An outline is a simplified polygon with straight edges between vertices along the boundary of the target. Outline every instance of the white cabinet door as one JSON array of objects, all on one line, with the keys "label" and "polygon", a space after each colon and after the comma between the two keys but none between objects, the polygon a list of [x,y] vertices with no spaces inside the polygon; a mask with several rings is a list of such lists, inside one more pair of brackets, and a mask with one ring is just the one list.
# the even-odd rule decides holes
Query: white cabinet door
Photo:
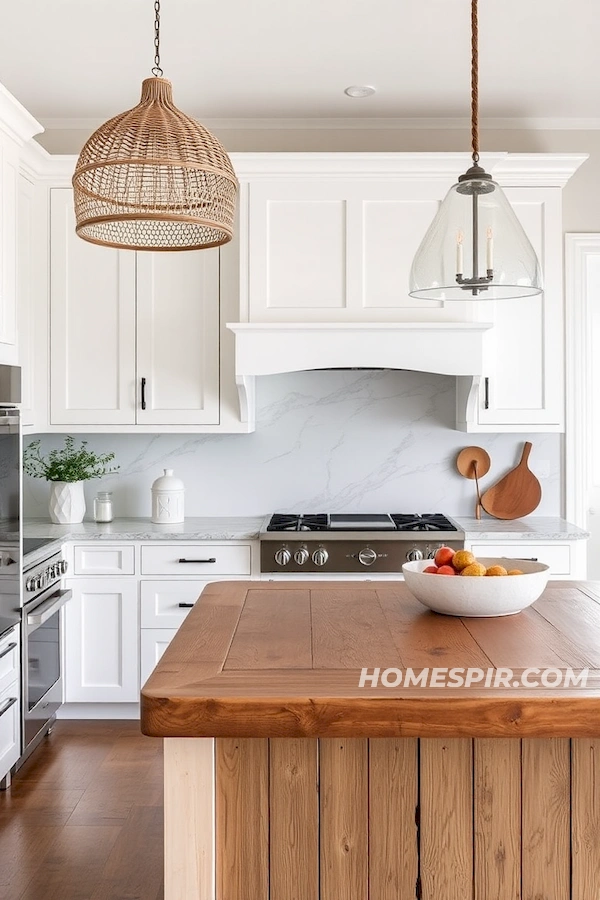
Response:
[{"label": "white cabinet door", "polygon": [[473,318],[472,304],[465,302],[446,303],[416,300],[408,295],[409,275],[413,257],[449,185],[415,179],[381,180],[324,178],[306,181],[282,180],[252,182],[249,187],[248,244],[248,309],[250,322],[467,321]]},{"label": "white cabinet door", "polygon": [[34,243],[34,205],[35,189],[33,183],[20,174],[18,182],[17,235],[17,294],[18,318],[19,355],[22,377],[21,421],[24,427],[35,425],[34,408],[34,386],[36,375],[36,358],[34,340],[34,330],[36,318],[34,303],[33,272],[37,262]]},{"label": "white cabinet door", "polygon": [[67,584],[73,591],[73,597],[65,608],[65,660],[66,702],[137,702],[139,698],[139,638],[138,587],[135,578],[107,578],[73,579]]},{"label": "white cabinet door", "polygon": [[0,692],[0,779],[4,778],[19,758],[21,750],[20,695],[20,681],[16,680]]},{"label": "white cabinet door", "polygon": [[135,253],[90,244],[76,236],[72,194],[71,189],[52,189],[51,194],[51,360],[50,425],[102,425],[131,424],[135,422]]},{"label": "white cabinet door", "polygon": [[544,276],[545,291],[537,296],[480,305],[481,317],[495,324],[486,336],[486,368],[487,382],[482,382],[478,407],[478,424],[485,430],[521,431],[537,426],[537,430],[564,430],[564,347],[563,324],[561,188],[510,188],[506,192],[538,255]]},{"label": "white cabinet door", "polygon": [[[219,423],[219,250],[212,249],[202,251],[151,253],[137,253],[137,423],[145,425],[194,425]],[[144,379],[144,397],[142,403],[142,379]]]},{"label": "white cabinet door", "polygon": [[141,634],[140,675],[140,682],[142,687],[165,651],[176,633],[177,629],[142,629]]},{"label": "white cabinet door", "polygon": [[17,352],[17,304],[16,281],[17,257],[17,201],[19,170],[18,146],[3,132],[0,136],[0,364],[14,364],[18,363]]}]

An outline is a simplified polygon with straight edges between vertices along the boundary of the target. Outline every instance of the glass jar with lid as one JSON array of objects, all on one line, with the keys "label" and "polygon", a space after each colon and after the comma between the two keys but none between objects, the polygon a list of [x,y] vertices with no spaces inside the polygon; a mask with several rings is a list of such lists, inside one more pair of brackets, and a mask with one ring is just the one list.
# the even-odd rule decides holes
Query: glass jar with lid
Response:
[{"label": "glass jar with lid", "polygon": [[94,501],[94,518],[97,523],[107,523],[113,521],[112,493],[108,491],[99,491]]}]

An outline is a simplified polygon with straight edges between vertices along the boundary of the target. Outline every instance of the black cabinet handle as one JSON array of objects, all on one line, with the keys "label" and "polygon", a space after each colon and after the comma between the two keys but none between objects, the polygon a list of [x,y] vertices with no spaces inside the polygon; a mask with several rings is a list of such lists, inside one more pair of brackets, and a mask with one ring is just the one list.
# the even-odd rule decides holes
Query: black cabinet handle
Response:
[{"label": "black cabinet handle", "polygon": [[489,409],[489,377],[485,377],[484,382],[484,409]]},{"label": "black cabinet handle", "polygon": [[145,411],[147,406],[146,401],[146,378],[142,376],[141,381],[141,409]]},{"label": "black cabinet handle", "polygon": [[10,653],[17,646],[16,642],[12,642],[7,645],[7,647],[1,652],[0,653],[0,659],[1,659]]},{"label": "black cabinet handle", "polygon": [[195,559],[179,558],[178,562],[181,564],[211,564],[217,562],[216,558],[212,558],[202,559]]},{"label": "black cabinet handle", "polygon": [[0,709],[0,718],[17,702],[17,698],[9,698],[4,705]]},{"label": "black cabinet handle", "polygon": [[181,602],[178,604],[179,608],[192,608],[196,604],[189,602]]}]

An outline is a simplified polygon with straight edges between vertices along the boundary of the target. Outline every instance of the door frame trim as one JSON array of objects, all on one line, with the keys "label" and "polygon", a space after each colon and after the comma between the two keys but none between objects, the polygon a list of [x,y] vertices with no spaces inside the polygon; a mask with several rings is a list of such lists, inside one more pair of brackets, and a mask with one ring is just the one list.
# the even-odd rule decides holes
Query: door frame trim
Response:
[{"label": "door frame trim", "polygon": [[[565,510],[567,519],[582,527],[587,527],[589,500],[589,477],[591,468],[592,372],[591,298],[594,290],[593,278],[589,265],[590,259],[596,258],[600,261],[600,233],[566,233],[565,239],[566,337],[566,421],[565,444]],[[596,288],[596,296],[600,291],[600,276]]]}]

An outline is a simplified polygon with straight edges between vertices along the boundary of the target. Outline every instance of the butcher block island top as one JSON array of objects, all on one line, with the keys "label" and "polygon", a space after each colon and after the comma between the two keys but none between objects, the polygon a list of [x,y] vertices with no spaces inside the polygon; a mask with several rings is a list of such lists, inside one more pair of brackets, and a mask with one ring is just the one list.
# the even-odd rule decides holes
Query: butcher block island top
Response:
[{"label": "butcher block island top", "polygon": [[[402,582],[235,582],[208,584],[142,690],[142,730],[148,735],[164,737],[323,738],[600,737],[600,584],[553,582],[534,606],[517,615],[503,618],[452,618],[428,611],[414,598]],[[510,668],[512,681],[539,679],[542,675],[525,669],[554,670],[547,675],[551,683],[569,670],[589,670],[586,684],[527,687],[494,686],[494,680]],[[457,688],[444,685],[444,671],[481,669],[490,686],[478,682]],[[403,685],[409,668],[414,678],[425,669],[441,669],[437,686]],[[379,685],[358,686],[363,668],[371,675],[379,669]],[[402,683],[395,687],[381,685],[382,672],[389,684],[402,675]]]}]

